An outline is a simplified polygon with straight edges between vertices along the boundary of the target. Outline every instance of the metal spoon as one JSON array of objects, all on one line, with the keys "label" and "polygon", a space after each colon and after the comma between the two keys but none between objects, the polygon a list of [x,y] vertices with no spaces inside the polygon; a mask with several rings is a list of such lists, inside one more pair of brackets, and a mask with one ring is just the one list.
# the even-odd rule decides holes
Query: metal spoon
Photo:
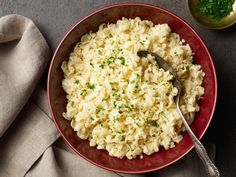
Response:
[{"label": "metal spoon", "polygon": [[180,97],[182,89],[182,84],[177,74],[168,62],[167,62],[155,53],[148,51],[140,51],[137,53],[139,57],[146,57],[148,54],[154,57],[157,62],[158,65],[166,71],[169,71],[173,76],[173,84],[178,90],[178,94],[175,98],[175,101],[177,109],[182,120],[191,138],[196,151],[198,155],[202,161],[206,169],[208,176],[213,177],[219,177],[220,175],[218,170],[214,164],[213,164],[208,155],[204,147],[198,139],[194,134],[189,126],[182,113],[179,105]]}]

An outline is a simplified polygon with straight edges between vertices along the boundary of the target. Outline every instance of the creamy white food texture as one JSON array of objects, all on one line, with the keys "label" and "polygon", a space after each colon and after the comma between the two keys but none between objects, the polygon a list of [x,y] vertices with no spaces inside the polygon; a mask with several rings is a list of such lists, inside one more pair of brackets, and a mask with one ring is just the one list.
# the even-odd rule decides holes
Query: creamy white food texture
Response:
[{"label": "creamy white food texture", "polygon": [[193,121],[195,114],[200,109],[198,102],[204,93],[204,89],[201,85],[203,80],[204,74],[199,65],[193,64],[193,53],[189,45],[182,40],[178,34],[171,32],[170,27],[166,24],[161,24],[155,25],[150,21],[142,20],[138,17],[134,19],[121,18],[123,20],[118,20],[116,24],[102,24],[96,33],[90,32],[82,37],[80,42],[76,45],[68,60],[63,62],[62,67],[65,77],[62,83],[63,88],[67,94],[68,105],[63,117],[71,121],[71,125],[81,139],[88,139],[91,146],[97,146],[98,149],[106,149],[110,155],[120,158],[126,157],[131,159],[143,154],[149,155],[158,151],[161,146],[167,149],[175,147],[175,143],[181,142],[182,137],[181,132],[185,130],[179,115],[176,109],[176,105],[174,99],[178,92],[176,88],[172,85],[173,76],[169,73],[158,67],[154,59],[150,56],[141,58],[136,54],[140,50],[149,50],[159,55],[170,63],[177,72],[183,83],[184,92],[181,101],[181,109],[189,124]]}]

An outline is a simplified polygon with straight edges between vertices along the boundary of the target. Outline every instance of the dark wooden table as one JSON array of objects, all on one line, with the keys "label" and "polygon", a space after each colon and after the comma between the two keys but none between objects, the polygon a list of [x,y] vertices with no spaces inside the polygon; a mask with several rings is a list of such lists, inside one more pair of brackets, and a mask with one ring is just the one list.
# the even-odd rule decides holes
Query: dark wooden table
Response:
[{"label": "dark wooden table", "polygon": [[[218,80],[218,85],[219,89],[217,106],[213,121],[202,141],[215,143],[217,148],[216,157],[216,164],[219,168],[222,174],[222,177],[236,177],[236,118],[235,114],[236,108],[236,25],[235,25],[228,29],[218,31],[205,29],[197,24],[191,17],[187,10],[185,0],[178,1],[166,0],[145,0],[136,2],[144,2],[156,5],[172,11],[190,24],[200,35],[206,44],[213,58],[216,68]],[[53,0],[49,1],[45,0],[0,0],[0,17],[5,15],[14,13],[26,16],[32,19],[42,32],[49,44],[53,53],[60,40],[69,28],[76,23],[80,19],[96,9],[100,8],[113,3],[124,2],[128,2],[128,0],[123,1],[115,0],[111,1],[107,0]],[[45,85],[47,70],[41,82]]]}]

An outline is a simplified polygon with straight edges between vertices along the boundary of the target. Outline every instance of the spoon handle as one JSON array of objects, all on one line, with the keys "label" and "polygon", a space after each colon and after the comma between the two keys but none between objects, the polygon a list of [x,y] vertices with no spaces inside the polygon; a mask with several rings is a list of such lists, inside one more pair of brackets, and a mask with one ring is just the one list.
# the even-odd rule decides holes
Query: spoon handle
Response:
[{"label": "spoon handle", "polygon": [[202,161],[207,171],[208,176],[211,177],[220,177],[220,175],[218,170],[214,164],[213,164],[208,155],[205,148],[204,147],[200,141],[196,138],[192,138],[192,141],[195,147],[195,150]]},{"label": "spoon handle", "polygon": [[167,62],[158,55],[152,52],[148,51],[140,51],[137,53],[139,57],[144,57],[148,55],[149,54],[155,57],[156,60],[158,65],[166,71],[169,71],[173,76],[174,77],[173,81],[173,85],[178,89],[178,94],[175,98],[175,101],[177,109],[182,120],[190,136],[195,147],[195,149],[198,155],[202,161],[206,169],[207,173],[209,177],[220,177],[220,174],[218,170],[214,164],[213,164],[208,155],[204,147],[194,134],[188,124],[184,117],[184,116],[181,111],[180,108],[179,104],[182,87],[182,85],[180,79],[179,79],[177,74],[168,62]]},{"label": "spoon handle", "polygon": [[182,113],[180,109],[178,103],[177,105],[177,109],[180,115],[187,130],[190,136],[195,147],[195,151],[196,151],[199,157],[202,161],[206,169],[207,173],[209,177],[220,177],[220,174],[217,168],[210,159],[208,155],[206,150],[202,144],[194,134],[189,126]]}]

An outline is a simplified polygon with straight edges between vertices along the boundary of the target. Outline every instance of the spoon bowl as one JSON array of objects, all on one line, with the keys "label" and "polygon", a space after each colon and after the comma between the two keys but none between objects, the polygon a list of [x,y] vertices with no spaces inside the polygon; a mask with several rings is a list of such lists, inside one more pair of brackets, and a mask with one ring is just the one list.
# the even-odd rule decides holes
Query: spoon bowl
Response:
[{"label": "spoon bowl", "polygon": [[201,13],[199,9],[199,4],[200,0],[186,0],[187,2],[188,9],[193,18],[200,24],[205,27],[211,29],[223,29],[231,26],[236,23],[236,9],[235,9],[231,12],[225,17],[218,21],[219,20],[212,19],[212,18]]}]

